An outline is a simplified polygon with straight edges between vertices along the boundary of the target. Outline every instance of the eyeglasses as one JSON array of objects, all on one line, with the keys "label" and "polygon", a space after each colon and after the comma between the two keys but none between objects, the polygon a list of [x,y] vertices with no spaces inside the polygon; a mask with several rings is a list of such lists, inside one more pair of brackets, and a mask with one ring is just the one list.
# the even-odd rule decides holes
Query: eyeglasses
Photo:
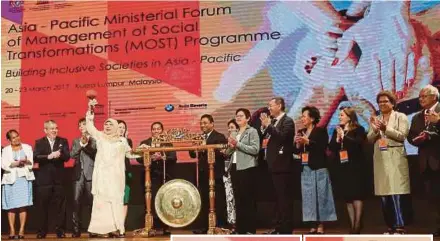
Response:
[{"label": "eyeglasses", "polygon": [[388,100],[382,100],[384,101],[380,101],[377,103],[382,104],[390,103],[390,101]]},{"label": "eyeglasses", "polygon": [[419,95],[419,97],[417,98],[422,99],[427,98],[429,96],[433,96],[433,94],[429,94],[427,95]]}]

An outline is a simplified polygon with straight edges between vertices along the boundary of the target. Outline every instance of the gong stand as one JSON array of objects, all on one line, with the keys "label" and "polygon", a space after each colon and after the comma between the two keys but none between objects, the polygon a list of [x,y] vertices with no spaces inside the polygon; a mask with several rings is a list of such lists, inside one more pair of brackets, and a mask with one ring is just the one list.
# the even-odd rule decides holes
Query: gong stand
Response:
[{"label": "gong stand", "polygon": [[[207,151],[207,159],[209,167],[209,199],[208,234],[214,234],[221,233],[221,229],[217,228],[216,220],[215,201],[215,178],[214,174],[215,152],[216,149],[224,149],[228,146],[224,144],[207,145],[201,134],[189,133],[188,129],[172,129],[157,137],[152,139],[152,146],[160,146],[160,144],[169,143],[173,144],[173,147],[156,147],[140,148],[136,149],[136,152],[143,153],[145,170],[145,197],[146,203],[145,226],[143,229],[138,230],[133,233],[137,236],[148,237],[156,236],[156,232],[153,227],[153,218],[151,201],[152,197],[152,193],[151,189],[152,185],[151,180],[151,161],[150,154],[157,152],[184,151]],[[178,146],[184,144],[192,144],[189,146]]]}]

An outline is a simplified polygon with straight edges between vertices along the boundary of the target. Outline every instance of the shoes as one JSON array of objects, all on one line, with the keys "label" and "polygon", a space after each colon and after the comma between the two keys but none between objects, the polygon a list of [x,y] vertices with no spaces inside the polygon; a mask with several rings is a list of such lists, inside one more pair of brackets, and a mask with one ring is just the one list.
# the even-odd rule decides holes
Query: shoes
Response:
[{"label": "shoes", "polygon": [[8,237],[8,239],[13,240],[14,239],[18,239],[18,236],[12,235]]},{"label": "shoes", "polygon": [[403,228],[396,228],[394,232],[395,235],[402,235],[406,234],[406,230]]},{"label": "shoes", "polygon": [[394,234],[395,230],[391,228],[388,228],[388,230],[382,234],[389,235]]},{"label": "shoes", "polygon": [[20,239],[24,239],[25,238],[24,235],[18,235],[17,238]]},{"label": "shoes", "polygon": [[207,234],[208,230],[193,230],[193,232],[192,230],[193,234]]},{"label": "shoes", "polygon": [[36,238],[39,239],[45,239],[47,234],[42,232],[39,233],[38,232]]},{"label": "shoes", "polygon": [[73,232],[71,237],[73,238],[77,238],[81,237],[81,233],[79,232]]},{"label": "shoes", "polygon": [[98,234],[90,233],[89,234],[89,238],[97,238],[98,236]]},{"label": "shoes", "polygon": [[65,238],[66,236],[64,230],[60,229],[58,229],[57,231],[56,229],[56,234],[57,238],[62,239],[60,238]]},{"label": "shoes", "polygon": [[117,232],[111,232],[113,233],[109,233],[109,237],[112,238],[124,238],[125,236],[125,234]]}]

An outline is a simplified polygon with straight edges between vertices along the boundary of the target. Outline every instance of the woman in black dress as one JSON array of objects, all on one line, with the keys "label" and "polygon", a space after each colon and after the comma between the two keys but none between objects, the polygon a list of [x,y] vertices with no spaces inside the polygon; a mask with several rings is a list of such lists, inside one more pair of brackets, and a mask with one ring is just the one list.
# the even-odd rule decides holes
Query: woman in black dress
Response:
[{"label": "woman in black dress", "polygon": [[350,220],[351,229],[350,233],[359,235],[361,227],[361,221],[363,209],[363,201],[367,194],[365,160],[363,150],[363,145],[366,139],[365,129],[359,125],[356,113],[353,108],[345,108],[340,111],[339,118],[340,124],[333,133],[330,143],[330,148],[334,153],[339,164],[340,168],[341,188],[343,196],[347,204],[347,208]]}]

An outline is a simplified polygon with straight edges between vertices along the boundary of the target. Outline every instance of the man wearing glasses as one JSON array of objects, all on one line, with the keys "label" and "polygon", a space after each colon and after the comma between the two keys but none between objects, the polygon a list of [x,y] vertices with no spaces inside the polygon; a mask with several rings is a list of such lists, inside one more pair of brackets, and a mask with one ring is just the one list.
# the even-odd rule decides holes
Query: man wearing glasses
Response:
[{"label": "man wearing glasses", "polygon": [[408,137],[408,141],[413,145],[418,147],[418,156],[422,174],[426,189],[431,193],[437,206],[437,230],[432,234],[436,237],[440,236],[440,147],[440,117],[439,90],[430,84],[421,90],[419,96],[419,102],[422,108],[423,109],[413,117]]}]

